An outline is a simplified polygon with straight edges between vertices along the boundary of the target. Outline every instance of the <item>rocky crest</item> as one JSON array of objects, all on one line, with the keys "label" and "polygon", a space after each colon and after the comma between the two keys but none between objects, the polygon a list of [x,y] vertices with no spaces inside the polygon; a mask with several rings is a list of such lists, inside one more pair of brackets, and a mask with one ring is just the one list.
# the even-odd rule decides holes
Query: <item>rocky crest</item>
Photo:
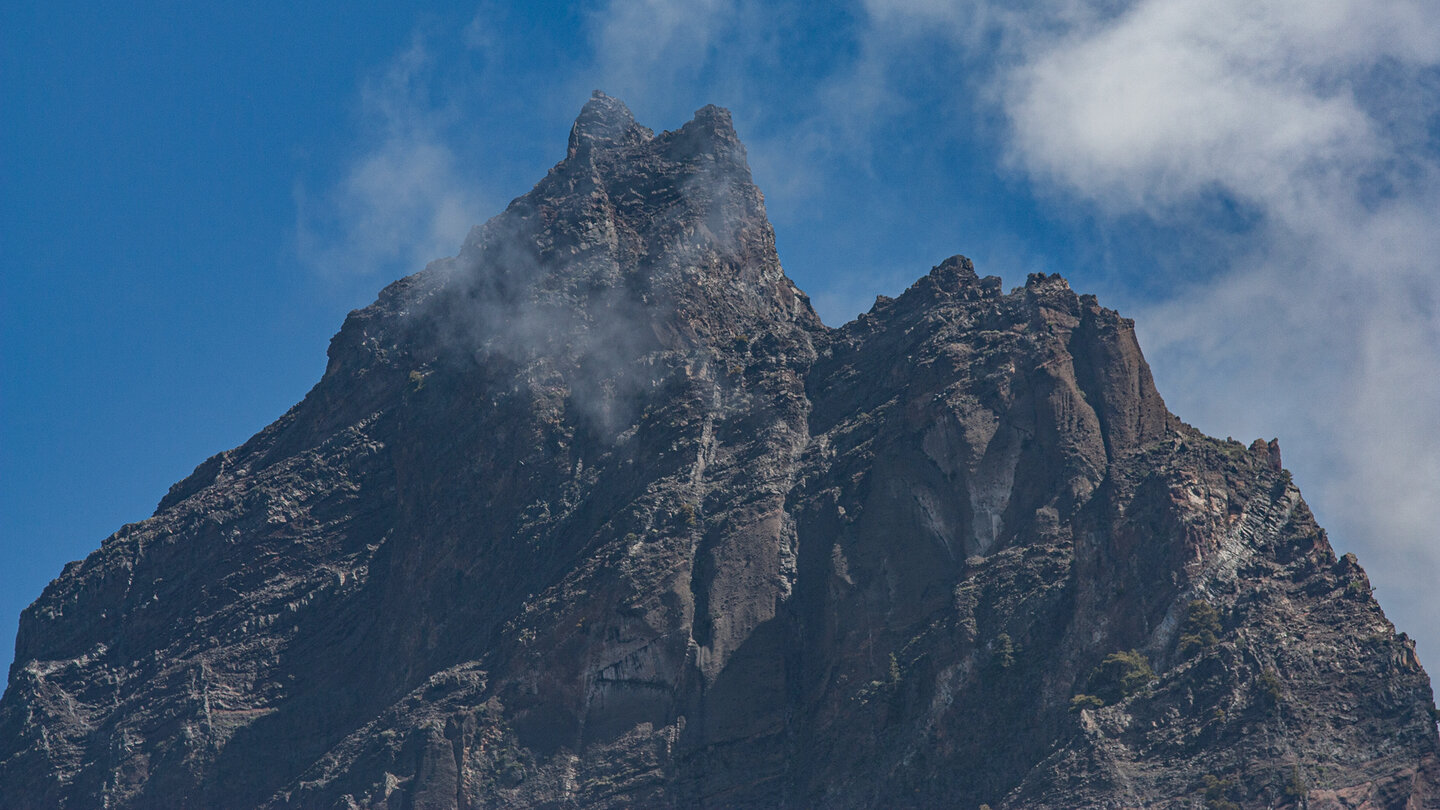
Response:
[{"label": "rocky crest", "polygon": [[781,269],[763,204],[726,111],[709,106],[678,131],[652,134],[617,101],[597,93],[577,118],[565,160],[448,258],[386,288],[372,306],[352,313],[332,342],[326,374],[300,404],[242,446],[208,460],[164,497],[152,519],[123,527],[85,561],[70,564],[24,614],[0,716],[0,793],[10,808],[940,807],[1440,807],[1440,754],[1432,693],[1409,640],[1384,618],[1354,557],[1337,558],[1279,461],[1279,446],[1208,439],[1166,411],[1128,321],[1049,275],[1009,292],[957,256],[841,329],[826,328]]}]

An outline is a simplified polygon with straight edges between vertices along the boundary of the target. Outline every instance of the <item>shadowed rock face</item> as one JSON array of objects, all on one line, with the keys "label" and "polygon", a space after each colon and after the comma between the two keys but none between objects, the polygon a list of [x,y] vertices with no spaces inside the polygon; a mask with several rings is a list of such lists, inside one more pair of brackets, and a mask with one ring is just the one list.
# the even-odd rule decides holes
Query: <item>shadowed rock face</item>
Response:
[{"label": "shadowed rock face", "polygon": [[957,256],[843,328],[827,329],[781,270],[763,204],[726,111],[708,106],[680,130],[656,135],[599,92],[577,118],[565,160],[448,258],[390,286],[334,337],[326,375],[299,405],[241,447],[210,459],[166,495],[152,519],[126,526],[64,572],[25,613],[0,714],[0,792],[8,808],[394,808],[709,806],[866,807],[1285,806],[1440,807],[1434,701],[1409,641],[1384,618],[1354,557],[1338,559],[1279,463],[1279,446],[1210,440],[1167,413],[1127,320],[1046,275],[1010,292]]}]

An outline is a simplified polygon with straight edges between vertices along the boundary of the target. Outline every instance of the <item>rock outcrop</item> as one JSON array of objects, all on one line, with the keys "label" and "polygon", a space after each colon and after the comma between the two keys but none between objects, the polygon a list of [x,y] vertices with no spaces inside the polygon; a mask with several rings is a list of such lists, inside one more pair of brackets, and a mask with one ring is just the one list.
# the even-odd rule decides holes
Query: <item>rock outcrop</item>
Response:
[{"label": "rock outcrop", "polygon": [[1050,275],[1008,292],[958,255],[841,329],[826,328],[781,269],[763,204],[726,111],[708,106],[680,130],[656,135],[599,92],[576,120],[566,156],[535,188],[469,237],[459,254],[389,286],[333,338],[326,375],[297,406],[242,446],[206,461],[165,496],[152,519],[123,527],[85,561],[70,564],[24,615],[0,716],[0,793],[7,808],[954,807],[1440,807],[1440,751],[1431,689],[1410,641],[1384,618],[1354,557],[1337,558],[1281,464],[1278,445],[1211,440],[1167,412],[1128,321]]}]

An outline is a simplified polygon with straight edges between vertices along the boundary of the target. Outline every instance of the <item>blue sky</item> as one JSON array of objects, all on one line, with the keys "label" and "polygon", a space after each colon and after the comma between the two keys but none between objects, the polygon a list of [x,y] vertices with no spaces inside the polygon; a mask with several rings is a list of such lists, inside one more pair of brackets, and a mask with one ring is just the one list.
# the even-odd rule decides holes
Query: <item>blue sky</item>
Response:
[{"label": "blue sky", "polygon": [[0,549],[0,635],[12,637],[19,612],[69,560],[82,558],[123,523],[145,519],[168,487],[210,454],[236,445],[285,411],[321,376],[328,337],[386,283],[456,249],[467,228],[495,214],[563,156],[569,124],[593,88],[621,97],[649,127],[673,130],[706,102],[730,107],[774,223],[783,264],[833,326],[867,308],[876,294],[894,295],[946,256],[962,252],[1013,286],[1033,271],[1057,272],[1136,320],[1163,396],[1180,417],[1217,436],[1280,438],[1286,460],[1339,550],[1359,553],[1392,620],[1419,639],[1421,660],[1440,670],[1440,437],[1440,221],[1440,6],[1418,0],[1056,0],[1024,3],[873,0],[833,4],[723,0],[611,0],[589,4],[432,4],[421,11],[318,4],[8,3],[0,12]]}]

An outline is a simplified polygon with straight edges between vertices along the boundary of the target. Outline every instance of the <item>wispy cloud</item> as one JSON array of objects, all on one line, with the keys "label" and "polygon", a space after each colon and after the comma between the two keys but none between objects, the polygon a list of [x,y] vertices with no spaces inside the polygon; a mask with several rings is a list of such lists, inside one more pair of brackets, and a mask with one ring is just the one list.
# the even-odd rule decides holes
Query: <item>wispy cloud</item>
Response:
[{"label": "wispy cloud", "polygon": [[[1249,437],[1280,435],[1288,461],[1341,548],[1356,550],[1381,587],[1380,599],[1401,626],[1422,637],[1421,654],[1440,670],[1440,631],[1429,629],[1440,605],[1432,584],[1440,579],[1440,449],[1433,438],[1440,399],[1440,192],[1440,6],[1412,0],[1219,0],[1040,0],[1018,3],[973,3],[950,0],[861,0],[852,58],[837,64],[791,132],[771,135],[800,166],[844,155],[855,162],[886,143],[886,127],[906,110],[906,84],[917,71],[949,89],[951,106],[935,117],[953,128],[984,126],[967,115],[997,112],[1006,163],[1056,208],[1084,211],[1119,240],[1136,222],[1150,229],[1135,239],[1175,238],[1173,245],[1156,245],[1151,279],[1133,279],[1126,311],[1134,316],[1171,408],[1209,432]],[[840,278],[832,291],[812,290],[818,300],[847,308],[866,297],[852,278]]]},{"label": "wispy cloud", "polygon": [[671,0],[613,0],[592,14],[589,21],[596,62],[594,73],[612,93],[634,104],[661,99],[670,100],[684,97],[679,88],[690,86],[711,60],[715,46],[738,28],[741,3],[737,0],[693,0],[686,2]]},{"label": "wispy cloud", "polygon": [[1145,0],[1073,16],[1064,28],[1017,27],[1016,59],[1003,75],[1001,101],[1012,125],[1011,157],[1031,177],[1117,216],[1138,212],[1167,223],[1200,222],[1206,199],[1219,196],[1255,214],[1251,229],[1186,277],[1175,277],[1169,295],[1135,312],[1157,375],[1175,411],[1209,431],[1247,436],[1281,434],[1288,458],[1342,547],[1356,550],[1382,586],[1381,600],[1404,627],[1423,636],[1422,650],[1436,667],[1440,633],[1429,628],[1440,603],[1429,587],[1440,578],[1440,447],[1432,440],[1440,402],[1440,282],[1434,259],[1440,246],[1440,175],[1434,135],[1420,122],[1440,114],[1433,73],[1440,60],[1440,7],[1414,2]]},{"label": "wispy cloud", "polygon": [[1216,187],[1266,207],[1267,214],[1289,218],[1308,215],[1305,193],[1295,189],[1295,179],[1358,174],[1400,147],[1385,137],[1385,122],[1376,119],[1357,96],[1367,68],[1383,61],[1433,63],[1440,40],[1417,41],[1414,9],[1405,4],[1242,2],[1198,2],[1194,0],[1148,0],[1117,16],[1054,35],[1033,35],[1024,44],[1026,58],[1007,75],[1004,101],[1014,126],[1014,150],[1030,171],[1110,206],[1148,208],[1176,204]]},{"label": "wispy cloud", "polygon": [[[1381,589],[1382,602],[1401,626],[1422,637],[1421,656],[1440,670],[1440,630],[1427,630],[1440,605],[1432,584],[1440,578],[1440,448],[1432,438],[1440,405],[1440,238],[1440,135],[1440,6],[1425,0],[1030,0],[1014,3],[943,0],[861,0],[840,13],[849,21],[826,58],[801,77],[786,65],[785,43],[813,11],[798,3],[761,4],[753,0],[610,0],[583,18],[591,54],[570,67],[575,99],[598,86],[628,101],[644,121],[674,122],[706,100],[733,107],[758,177],[772,195],[809,200],[818,225],[837,174],[868,171],[870,155],[894,146],[895,122],[924,106],[935,140],[985,127],[1012,172],[1055,208],[1093,218],[1112,240],[1146,240],[1155,260],[1149,278],[1130,278],[1131,301],[1111,298],[1137,318],[1144,344],[1172,410],[1209,432],[1244,437],[1280,435],[1290,465],[1342,549],[1356,549]],[[333,273],[353,269],[407,272],[454,250],[466,228],[491,211],[460,178],[446,134],[452,112],[431,101],[426,86],[431,64],[422,38],[366,87],[362,109],[368,143],[335,187],[302,205],[301,246],[310,262]],[[812,293],[833,321],[862,309],[895,278],[842,267]],[[466,42],[486,43],[483,19],[464,34]],[[1235,214],[1217,224],[1216,210]]]},{"label": "wispy cloud", "polygon": [[[454,255],[467,232],[492,206],[478,193],[473,179],[461,169],[447,131],[457,118],[457,110],[432,101],[433,61],[423,35],[414,35],[408,48],[364,84],[360,95],[360,146],[336,184],[316,194],[297,184],[297,246],[302,260],[326,277],[391,277],[409,273],[438,257]],[[474,23],[467,39],[480,36]]]}]

